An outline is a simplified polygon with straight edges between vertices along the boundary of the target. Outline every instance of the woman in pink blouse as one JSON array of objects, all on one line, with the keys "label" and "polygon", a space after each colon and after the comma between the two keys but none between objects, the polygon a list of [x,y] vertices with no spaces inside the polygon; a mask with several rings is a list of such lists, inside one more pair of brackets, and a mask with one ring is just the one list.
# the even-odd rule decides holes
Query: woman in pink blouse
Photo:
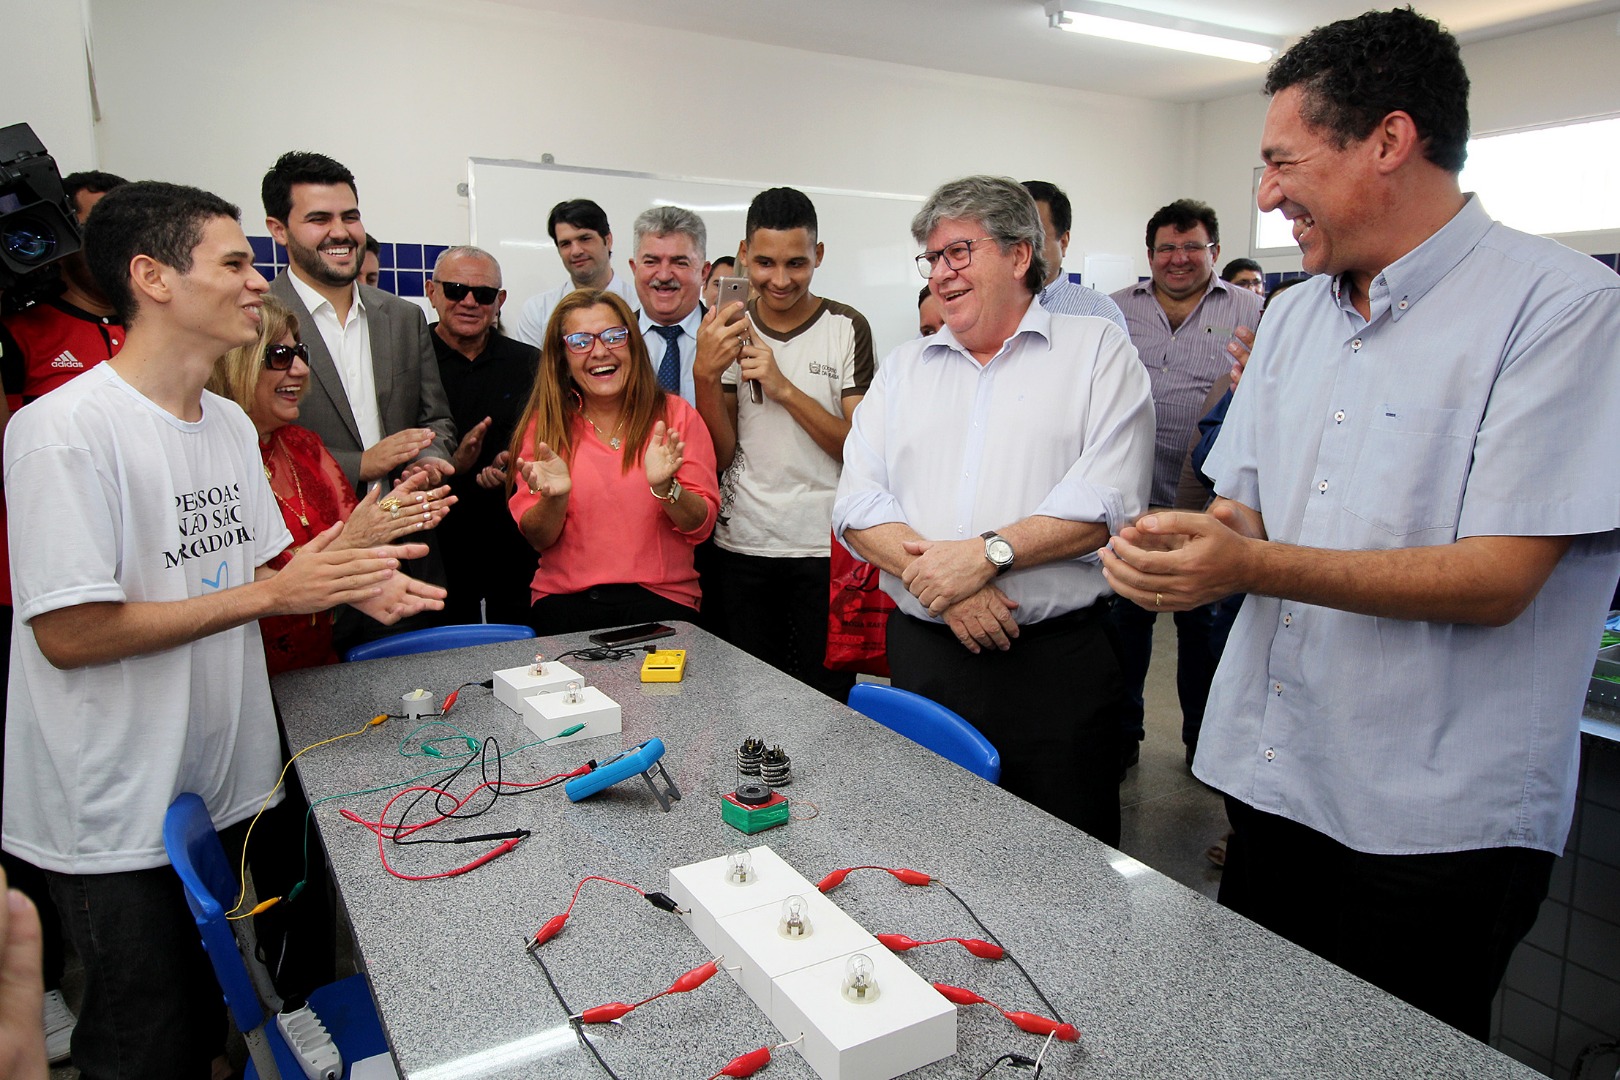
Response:
[{"label": "woman in pink blouse", "polygon": [[650,621],[693,618],[701,600],[692,552],[712,531],[718,505],[715,458],[710,435],[696,411],[681,398],[660,389],[635,317],[622,299],[607,291],[579,290],[564,298],[553,312],[545,334],[540,367],[511,448],[510,509],[523,535],[541,555],[531,586],[531,623],[539,633],[560,633]]}]

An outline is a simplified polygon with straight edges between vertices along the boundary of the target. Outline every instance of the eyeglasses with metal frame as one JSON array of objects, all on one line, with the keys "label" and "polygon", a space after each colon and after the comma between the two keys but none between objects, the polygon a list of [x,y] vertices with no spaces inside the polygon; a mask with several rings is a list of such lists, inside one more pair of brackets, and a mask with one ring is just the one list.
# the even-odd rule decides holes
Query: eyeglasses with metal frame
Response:
[{"label": "eyeglasses with metal frame", "polygon": [[1179,252],[1191,257],[1195,257],[1203,251],[1215,249],[1219,244],[1215,242],[1207,243],[1162,244],[1151,249],[1155,257],[1168,258]]},{"label": "eyeglasses with metal frame", "polygon": [[622,347],[629,340],[630,332],[626,326],[614,326],[595,333],[579,332],[562,335],[565,346],[571,353],[582,354],[591,351],[596,340],[600,340],[609,349]]}]

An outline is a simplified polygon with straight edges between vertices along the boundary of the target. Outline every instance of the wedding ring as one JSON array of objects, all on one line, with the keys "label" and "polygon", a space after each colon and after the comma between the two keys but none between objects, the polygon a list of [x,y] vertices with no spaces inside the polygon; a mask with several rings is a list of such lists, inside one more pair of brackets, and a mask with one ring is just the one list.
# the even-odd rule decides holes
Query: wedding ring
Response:
[{"label": "wedding ring", "polygon": [[1156,591],[1155,596],[1155,607],[1158,608],[1162,606],[1162,593]]}]

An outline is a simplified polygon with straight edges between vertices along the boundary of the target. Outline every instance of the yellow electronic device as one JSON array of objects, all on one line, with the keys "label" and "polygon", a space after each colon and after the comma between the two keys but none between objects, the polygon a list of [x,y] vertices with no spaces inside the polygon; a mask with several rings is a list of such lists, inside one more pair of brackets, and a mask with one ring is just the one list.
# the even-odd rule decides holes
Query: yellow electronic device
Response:
[{"label": "yellow electronic device", "polygon": [[645,657],[641,669],[641,681],[645,683],[662,683],[682,681],[686,664],[686,650],[671,649],[652,652]]}]

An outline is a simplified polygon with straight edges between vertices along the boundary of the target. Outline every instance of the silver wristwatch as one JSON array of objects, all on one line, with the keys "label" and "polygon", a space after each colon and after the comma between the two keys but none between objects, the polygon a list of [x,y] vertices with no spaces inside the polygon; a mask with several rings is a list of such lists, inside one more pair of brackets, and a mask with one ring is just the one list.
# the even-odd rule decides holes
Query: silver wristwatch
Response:
[{"label": "silver wristwatch", "polygon": [[981,534],[985,547],[985,557],[995,569],[998,576],[1004,573],[1014,565],[1014,552],[1008,541],[993,530]]}]

